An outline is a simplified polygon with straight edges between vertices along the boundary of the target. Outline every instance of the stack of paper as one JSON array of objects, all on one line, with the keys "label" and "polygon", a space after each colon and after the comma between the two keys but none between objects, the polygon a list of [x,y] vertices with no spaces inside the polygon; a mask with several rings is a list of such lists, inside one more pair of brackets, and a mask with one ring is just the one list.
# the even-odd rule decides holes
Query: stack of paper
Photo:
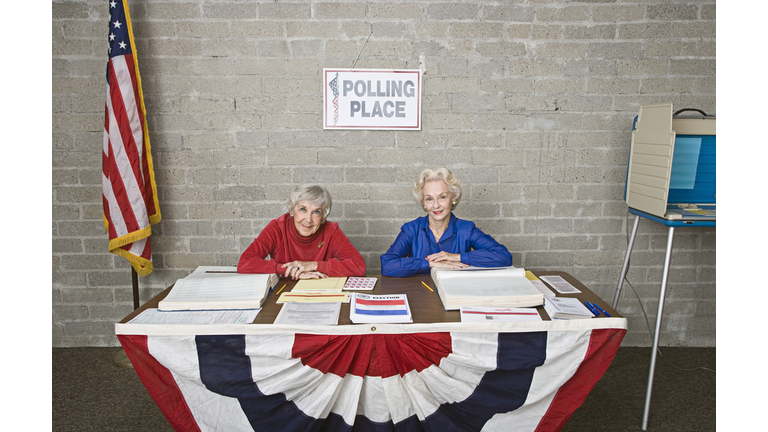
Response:
[{"label": "stack of paper", "polygon": [[159,302],[158,308],[162,311],[187,310],[251,309],[257,309],[261,307],[270,289],[276,285],[279,279],[278,274],[239,274],[234,267],[207,266],[199,267],[187,277],[177,280],[170,292],[165,298]]},{"label": "stack of paper", "polygon": [[305,279],[297,282],[290,292],[282,293],[276,303],[296,302],[311,303],[322,303],[341,302],[345,303],[349,302],[349,294],[342,291],[347,278],[343,277],[331,277],[322,279]]},{"label": "stack of paper", "polygon": [[568,320],[573,319],[581,319],[592,318],[593,315],[581,301],[576,298],[556,297],[551,298],[546,298],[544,308],[551,320],[564,319]]},{"label": "stack of paper", "polygon": [[337,325],[341,306],[340,302],[330,303],[317,303],[289,302],[283,305],[273,324],[304,325]]},{"label": "stack of paper", "polygon": [[543,297],[555,297],[555,293],[551,290],[538,278],[530,271],[525,272],[526,277],[537,290],[542,293]]},{"label": "stack of paper", "polygon": [[350,320],[354,323],[412,323],[412,317],[406,294],[388,295],[371,295],[359,293],[352,293],[350,303]]},{"label": "stack of paper", "polygon": [[462,306],[505,307],[519,307],[538,306],[544,303],[544,296],[526,277],[524,268],[507,267],[491,268],[469,267],[462,269],[431,269],[431,276],[438,289],[439,296],[446,310],[458,310]]}]

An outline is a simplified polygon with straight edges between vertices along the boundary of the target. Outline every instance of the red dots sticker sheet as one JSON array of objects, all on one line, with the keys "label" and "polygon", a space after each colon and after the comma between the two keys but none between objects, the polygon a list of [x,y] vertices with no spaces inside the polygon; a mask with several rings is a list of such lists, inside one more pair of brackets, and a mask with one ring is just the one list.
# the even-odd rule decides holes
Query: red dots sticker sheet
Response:
[{"label": "red dots sticker sheet", "polygon": [[377,281],[377,278],[371,277],[348,277],[343,289],[346,290],[373,290],[374,287]]}]

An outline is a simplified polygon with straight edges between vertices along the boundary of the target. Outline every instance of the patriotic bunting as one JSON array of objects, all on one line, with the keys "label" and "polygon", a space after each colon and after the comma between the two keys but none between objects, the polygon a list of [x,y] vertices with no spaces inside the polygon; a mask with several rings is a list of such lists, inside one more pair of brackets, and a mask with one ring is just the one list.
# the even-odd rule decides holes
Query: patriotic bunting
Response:
[{"label": "patriotic bunting", "polygon": [[376,334],[334,334],[304,334],[278,330],[258,330],[256,326],[240,326],[257,331],[207,330],[216,334],[186,334],[186,330],[155,332],[160,326],[117,325],[117,335],[143,384],[176,431],[248,431],[257,430],[290,431],[559,431],[583,401],[612,361],[626,331],[626,320],[620,317],[574,323],[517,323],[508,326],[476,327],[490,331],[450,331],[390,333],[392,328],[377,324]]}]

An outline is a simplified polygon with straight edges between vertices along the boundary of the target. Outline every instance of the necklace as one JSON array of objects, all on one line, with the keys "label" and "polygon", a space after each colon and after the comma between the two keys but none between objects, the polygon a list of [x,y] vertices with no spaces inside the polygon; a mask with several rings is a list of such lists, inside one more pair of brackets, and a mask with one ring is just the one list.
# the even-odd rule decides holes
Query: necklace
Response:
[{"label": "necklace", "polygon": [[439,242],[440,238],[447,228],[449,224],[449,217],[441,221],[434,221],[430,219],[428,225],[429,228],[433,234],[435,238],[436,242]]},{"label": "necklace", "polygon": [[436,242],[439,242],[440,239],[445,230],[444,228],[441,230],[439,230],[435,228],[430,225],[429,227],[434,237]]}]

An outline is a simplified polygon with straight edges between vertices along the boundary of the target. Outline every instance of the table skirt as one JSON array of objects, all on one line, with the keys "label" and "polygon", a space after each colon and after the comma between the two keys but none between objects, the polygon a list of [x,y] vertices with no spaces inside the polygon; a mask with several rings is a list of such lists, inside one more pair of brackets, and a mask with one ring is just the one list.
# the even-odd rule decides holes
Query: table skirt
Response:
[{"label": "table skirt", "polygon": [[115,324],[118,337],[140,380],[174,429],[178,431],[504,431],[556,431],[562,428],[609,366],[626,332],[626,318],[511,323],[378,324],[341,326],[216,325],[212,326]]}]

